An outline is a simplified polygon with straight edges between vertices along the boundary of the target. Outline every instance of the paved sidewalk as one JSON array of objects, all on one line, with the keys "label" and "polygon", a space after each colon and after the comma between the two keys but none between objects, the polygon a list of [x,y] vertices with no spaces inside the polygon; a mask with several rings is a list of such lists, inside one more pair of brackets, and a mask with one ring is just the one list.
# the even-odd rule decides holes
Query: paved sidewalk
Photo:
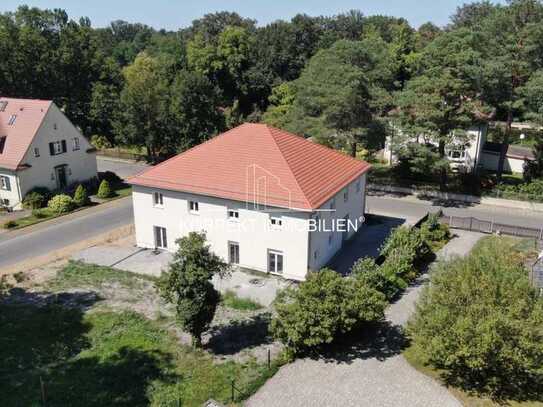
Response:
[{"label": "paved sidewalk", "polygon": [[[428,277],[425,273],[417,281],[401,298],[387,309],[386,318],[389,323],[386,334],[378,336],[371,347],[361,350],[355,350],[354,355],[341,358],[302,359],[285,366],[272,378],[247,402],[245,406],[264,407],[287,406],[291,407],[322,406],[365,406],[376,407],[380,406],[393,407],[461,406],[461,404],[445,387],[414,369],[400,353],[400,347],[394,347],[390,336],[398,332],[407,321],[413,310],[422,288]],[[447,258],[453,255],[466,255],[482,235],[471,232],[460,231],[454,239],[437,254],[439,259]]]}]

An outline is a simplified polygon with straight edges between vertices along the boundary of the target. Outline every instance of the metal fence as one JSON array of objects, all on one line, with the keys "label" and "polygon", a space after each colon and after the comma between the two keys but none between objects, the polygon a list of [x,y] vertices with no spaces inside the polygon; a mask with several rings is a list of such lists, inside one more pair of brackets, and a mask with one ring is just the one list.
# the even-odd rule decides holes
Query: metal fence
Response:
[{"label": "metal fence", "polygon": [[533,228],[499,223],[492,221],[483,220],[473,217],[461,217],[442,214],[440,221],[448,225],[452,228],[460,229],[479,232],[490,234],[501,234],[528,238],[543,239],[543,228]]}]

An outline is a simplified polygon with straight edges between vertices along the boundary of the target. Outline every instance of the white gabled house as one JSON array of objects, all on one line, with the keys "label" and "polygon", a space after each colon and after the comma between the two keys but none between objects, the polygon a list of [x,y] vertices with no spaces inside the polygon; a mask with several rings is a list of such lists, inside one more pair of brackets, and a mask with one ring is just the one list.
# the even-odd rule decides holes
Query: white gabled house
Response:
[{"label": "white gabled house", "polygon": [[244,124],[143,172],[128,180],[133,186],[134,211],[137,243],[140,247],[176,251],[175,241],[193,231],[205,231],[212,250],[228,262],[244,268],[281,275],[289,279],[304,280],[308,270],[317,270],[326,265],[339,250],[345,241],[354,235],[363,222],[365,204],[366,174],[371,165],[294,135],[262,124]]},{"label": "white gabled house", "polygon": [[0,96],[0,206],[12,209],[21,209],[21,204],[27,192],[35,187],[45,187],[51,190],[61,190],[73,183],[85,181],[97,176],[96,151],[52,101],[6,98]]}]

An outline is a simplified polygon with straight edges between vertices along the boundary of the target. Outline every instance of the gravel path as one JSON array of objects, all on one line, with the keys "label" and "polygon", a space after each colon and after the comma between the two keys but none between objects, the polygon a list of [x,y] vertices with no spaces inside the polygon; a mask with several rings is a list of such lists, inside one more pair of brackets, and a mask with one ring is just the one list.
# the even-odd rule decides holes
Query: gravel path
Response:
[{"label": "gravel path", "polygon": [[[388,324],[385,335],[378,335],[374,343],[344,352],[334,358],[302,359],[285,366],[271,379],[247,402],[246,406],[262,407],[297,406],[368,406],[375,407],[379,406],[394,407],[461,406],[461,404],[445,387],[414,369],[401,355],[400,347],[394,339],[399,330],[398,326],[404,326],[413,311],[417,299],[424,284],[428,278],[426,274],[421,276],[413,286],[408,289],[401,299],[387,308],[386,317]],[[470,232],[455,232],[458,236],[438,253],[438,258],[443,259],[453,255],[466,255],[482,235]]]}]

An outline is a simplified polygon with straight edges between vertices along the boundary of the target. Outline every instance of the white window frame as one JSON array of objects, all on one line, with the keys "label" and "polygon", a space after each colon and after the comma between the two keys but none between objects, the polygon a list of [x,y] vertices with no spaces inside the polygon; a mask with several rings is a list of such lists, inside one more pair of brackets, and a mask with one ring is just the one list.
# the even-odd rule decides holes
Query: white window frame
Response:
[{"label": "white window frame", "polygon": [[40,158],[40,151],[38,147],[35,147],[34,150],[34,157],[38,158],[39,156]]},{"label": "white window frame", "polygon": [[14,125],[15,122],[17,118],[17,115],[13,114],[15,115],[11,115],[8,121],[8,125],[10,126]]},{"label": "white window frame", "polygon": [[62,154],[63,152],[62,146],[62,142],[60,141],[54,141],[53,144],[54,150],[54,154],[57,155]]},{"label": "white window frame", "polygon": [[11,191],[11,185],[9,177],[5,176],[0,176],[0,189],[8,191]]},{"label": "white window frame", "polygon": [[229,221],[239,221],[239,210],[235,209],[227,209],[227,216]]},{"label": "white window frame", "polygon": [[164,198],[162,193],[160,192],[153,192],[153,206],[159,208],[163,208],[164,206]]},{"label": "white window frame", "polygon": [[[285,265],[285,257],[283,252],[278,250],[268,249],[267,254],[267,269],[269,273],[276,274],[282,274],[284,273]],[[271,263],[271,256],[273,256],[274,260],[274,266],[272,270]],[[279,268],[279,264],[281,265],[280,270]],[[279,258],[281,258],[281,261],[279,262]]]},{"label": "white window frame", "polygon": [[80,150],[80,142],[79,137],[74,137],[73,140],[73,151],[77,151]]},{"label": "white window frame", "polygon": [[197,201],[188,200],[188,209],[190,213],[195,214],[199,214],[199,202]]},{"label": "white window frame", "polygon": [[[228,242],[228,260],[229,264],[239,265],[240,263],[240,246],[239,242],[229,241]],[[237,247],[237,252],[232,253],[232,247]]]},{"label": "white window frame", "polygon": [[270,222],[271,227],[276,228],[282,228],[283,221],[281,217],[274,216],[270,216],[269,220]]},{"label": "white window frame", "polygon": [[157,225],[153,226],[154,238],[154,242],[155,248],[160,249],[167,249],[168,247],[167,231],[166,227],[156,226]]}]

